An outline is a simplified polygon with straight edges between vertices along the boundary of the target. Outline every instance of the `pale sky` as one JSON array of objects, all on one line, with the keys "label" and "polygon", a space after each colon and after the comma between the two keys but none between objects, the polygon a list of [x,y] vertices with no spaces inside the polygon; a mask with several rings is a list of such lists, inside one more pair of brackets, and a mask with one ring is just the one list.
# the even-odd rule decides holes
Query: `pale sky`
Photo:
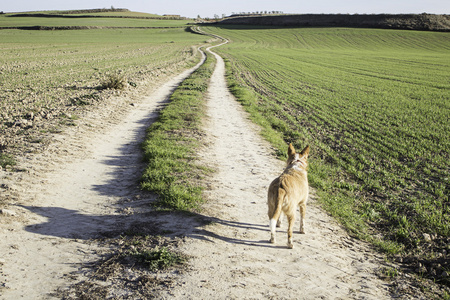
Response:
[{"label": "pale sky", "polygon": [[390,13],[394,14],[405,13],[417,13],[450,14],[450,0],[350,0],[232,0],[118,0],[0,0],[0,11],[10,12],[81,9],[98,8],[126,8],[132,11],[151,13],[162,15],[167,14],[176,14],[188,17],[212,17],[216,14],[222,17],[222,14],[229,15],[234,12],[275,11],[281,11],[285,13],[316,13],[367,14]]}]

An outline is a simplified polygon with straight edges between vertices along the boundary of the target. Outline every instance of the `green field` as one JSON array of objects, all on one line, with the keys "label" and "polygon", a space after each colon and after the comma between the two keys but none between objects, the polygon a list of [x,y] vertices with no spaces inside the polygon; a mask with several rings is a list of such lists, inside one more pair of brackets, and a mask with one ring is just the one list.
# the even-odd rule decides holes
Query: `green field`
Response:
[{"label": "green field", "polygon": [[82,26],[95,27],[131,27],[135,28],[140,27],[144,28],[161,27],[186,27],[193,21],[189,19],[179,19],[152,14],[129,11],[119,11],[108,9],[97,9],[95,10],[63,11],[42,11],[22,13],[14,13],[0,14],[0,28],[41,26],[46,27],[78,27]]},{"label": "green field", "polygon": [[186,27],[190,20],[179,20],[147,19],[121,18],[76,18],[50,17],[52,18],[40,17],[11,17],[7,14],[3,15],[0,15],[0,27],[18,27],[41,26],[53,27],[70,26],[114,27]]},{"label": "green field", "polygon": [[[387,253],[408,258],[450,272],[450,212],[448,196],[450,192],[450,37],[449,33],[368,29],[326,28],[281,28],[203,27],[204,31],[222,36],[230,40],[229,44],[214,49],[226,59],[228,86],[256,122],[262,126],[264,136],[276,146],[279,157],[285,155],[287,143],[292,142],[297,148],[310,143],[311,149],[310,183],[316,188],[319,202],[355,236],[366,240]],[[91,26],[128,28],[81,30],[0,30],[0,167],[5,168],[14,164],[14,156],[27,151],[42,140],[36,136],[52,130],[46,124],[66,125],[63,118],[72,117],[85,107],[109,100],[115,92],[98,89],[107,74],[123,74],[129,84],[128,90],[147,85],[156,78],[191,65],[199,59],[196,47],[210,38],[186,31],[187,20],[165,20],[110,18],[72,18],[12,17],[0,14],[0,27],[41,26],[54,27]],[[143,176],[142,188],[161,193],[169,184],[173,187],[170,195],[161,195],[160,204],[175,209],[196,209],[201,201],[201,178],[210,171],[191,163],[195,155],[195,137],[200,129],[201,103],[213,62],[209,58],[208,63],[183,84],[172,97],[173,102],[149,130],[144,149],[148,167]],[[177,140],[176,150],[167,148],[163,142]],[[436,281],[450,284],[449,278],[433,277]],[[32,121],[32,125],[21,126],[23,118]],[[169,28],[137,29],[131,27],[173,27]],[[199,182],[187,182],[188,177],[197,177]],[[137,13],[121,12],[131,17]],[[176,164],[172,155],[178,155]]]},{"label": "green field", "polygon": [[276,145],[280,154],[285,152],[285,143],[292,142],[299,147],[307,143],[311,145],[310,183],[318,190],[319,198],[328,211],[338,218],[353,234],[370,241],[392,254],[421,255],[430,259],[439,258],[443,250],[448,248],[450,232],[449,181],[450,165],[450,33],[365,29],[327,28],[271,29],[228,27],[204,27],[203,30],[229,39],[231,43],[216,49],[227,61],[229,86],[233,92],[252,115],[253,119],[265,128],[264,135]]}]

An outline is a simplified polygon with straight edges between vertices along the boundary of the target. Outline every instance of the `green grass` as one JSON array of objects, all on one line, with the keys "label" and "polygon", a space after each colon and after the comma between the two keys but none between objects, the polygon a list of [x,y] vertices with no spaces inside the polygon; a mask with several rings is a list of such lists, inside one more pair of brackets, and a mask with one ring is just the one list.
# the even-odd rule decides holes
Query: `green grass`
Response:
[{"label": "green grass", "polygon": [[[157,15],[134,12],[106,12],[90,13],[68,14],[64,14],[64,10],[59,14],[66,17],[55,17],[32,16],[32,14],[49,14],[58,15],[58,11],[45,11],[43,12],[26,13],[30,16],[19,16],[15,17],[16,14],[4,14],[0,15],[0,27],[24,27],[35,26],[58,27],[85,26],[112,27],[146,27],[150,28],[155,27],[186,27],[193,21],[188,19],[184,20],[174,20]],[[73,18],[77,16],[83,16],[83,18]],[[88,18],[85,16],[92,16],[92,18]],[[101,18],[101,16],[105,16],[105,18]]]},{"label": "green grass", "polygon": [[165,247],[157,247],[151,250],[133,251],[128,252],[127,255],[136,259],[152,271],[163,270],[173,266],[179,265],[185,262],[186,258],[182,256],[177,253],[170,251]]},{"label": "green grass", "polygon": [[0,167],[5,168],[8,166],[12,166],[16,165],[16,163],[14,159],[11,155],[0,153]]},{"label": "green grass", "polygon": [[106,8],[102,9],[93,9],[71,10],[52,10],[38,11],[11,13],[7,13],[2,16],[21,15],[25,14],[29,17],[33,17],[33,15],[43,15],[66,16],[103,16],[121,18],[121,17],[144,18],[151,18],[168,19],[172,19],[169,17],[165,17],[160,15],[148,13],[138,12],[133,11],[118,9],[108,9]]},{"label": "green grass", "polygon": [[214,66],[214,59],[208,56],[204,64],[189,77],[182,82],[172,95],[168,104],[160,113],[159,119],[149,127],[146,139],[143,145],[144,154],[147,167],[142,177],[142,189],[157,193],[159,197],[156,206],[177,210],[193,210],[198,209],[199,205],[203,201],[201,179],[210,172],[195,161],[198,147],[202,136],[201,123],[204,113],[204,99],[208,85]]},{"label": "green grass", "polygon": [[[173,250],[177,247],[177,242],[159,235],[155,235],[133,230],[127,232],[119,238],[121,247],[118,250],[118,255],[113,258],[117,259],[118,258],[121,263],[131,264],[134,266],[142,266],[154,272],[176,266],[180,266],[188,260],[188,256],[182,254]],[[159,230],[153,228],[151,230]]]},{"label": "green grass", "polygon": [[[163,18],[165,17],[155,14],[145,13],[141,12],[127,11],[115,11],[95,12],[91,12],[88,10],[86,11],[74,11],[78,13],[72,13],[71,11],[70,15],[78,16],[81,15],[85,16],[86,15],[98,16],[119,17],[127,17],[148,18]],[[67,11],[54,11],[53,14],[57,14],[64,13]],[[38,13],[46,13],[45,11],[43,12],[35,12]]]},{"label": "green grass", "polygon": [[189,20],[173,20],[151,19],[114,18],[58,18],[54,17],[50,18],[36,17],[8,17],[0,14],[0,27],[18,27],[41,26],[54,27],[77,26],[119,27],[146,27],[150,28],[155,27],[182,27],[184,28],[188,26]]},{"label": "green grass", "polygon": [[437,235],[437,240],[447,238],[450,234],[449,182],[450,136],[450,92],[450,35],[445,33],[367,29],[325,28],[285,29],[266,29],[230,27],[217,28],[207,27],[205,31],[220,35],[232,41],[216,50],[227,59],[228,81],[231,89],[244,106],[252,113],[254,120],[264,128],[264,134],[278,147],[280,155],[285,152],[285,143],[292,142],[298,146],[310,143],[312,154],[309,176],[311,184],[316,188],[322,205],[346,226],[352,234],[368,240],[389,253],[420,254],[427,245],[422,233]]}]

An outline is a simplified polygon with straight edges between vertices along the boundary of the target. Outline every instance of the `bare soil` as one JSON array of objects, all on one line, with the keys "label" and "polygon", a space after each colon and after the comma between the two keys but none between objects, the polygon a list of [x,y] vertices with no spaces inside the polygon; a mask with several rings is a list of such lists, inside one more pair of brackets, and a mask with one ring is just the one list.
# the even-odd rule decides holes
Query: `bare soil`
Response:
[{"label": "bare soil", "polygon": [[165,82],[148,97],[133,100],[119,97],[108,107],[102,107],[94,111],[76,126],[69,127],[62,133],[53,137],[52,142],[41,154],[27,155],[18,159],[18,169],[23,172],[1,171],[2,188],[2,197],[10,205],[2,207],[0,227],[0,253],[1,281],[0,291],[2,299],[18,299],[22,297],[33,299],[48,299],[54,291],[71,283],[71,279],[84,274],[83,265],[102,260],[104,252],[109,252],[109,245],[101,246],[96,239],[112,236],[116,236],[139,222],[140,214],[133,214],[130,205],[137,206],[150,203],[154,196],[141,193],[139,189],[139,180],[143,167],[141,158],[140,143],[144,138],[145,130],[157,116],[157,111],[174,89],[194,69],[189,69]]},{"label": "bare soil", "polygon": [[[175,299],[396,299],[425,298],[414,284],[398,275],[395,280],[382,280],[380,276],[397,267],[387,263],[366,244],[352,238],[318,206],[313,192],[309,201],[305,235],[294,233],[294,250],[286,249],[286,224],[278,230],[278,244],[270,244],[266,203],[266,192],[270,181],[282,171],[284,165],[273,156],[274,150],[259,136],[257,127],[249,121],[240,106],[228,92],[225,81],[223,60],[216,55],[218,61],[209,90],[205,145],[199,154],[199,159],[217,170],[205,194],[208,200],[201,213],[187,213],[156,211],[149,206],[156,196],[139,191],[138,181],[143,168],[139,146],[149,125],[155,119],[158,110],[176,85],[194,69],[188,70],[171,79],[147,97],[116,108],[107,121],[95,113],[82,125],[74,126],[57,136],[45,153],[33,155],[20,162],[26,172],[14,173],[3,171],[0,178],[9,189],[1,195],[10,197],[9,206],[2,208],[0,227],[0,299],[144,299],[148,298]],[[129,254],[140,249],[151,249],[155,247],[166,247],[190,258],[183,266],[155,272],[147,269]]]}]

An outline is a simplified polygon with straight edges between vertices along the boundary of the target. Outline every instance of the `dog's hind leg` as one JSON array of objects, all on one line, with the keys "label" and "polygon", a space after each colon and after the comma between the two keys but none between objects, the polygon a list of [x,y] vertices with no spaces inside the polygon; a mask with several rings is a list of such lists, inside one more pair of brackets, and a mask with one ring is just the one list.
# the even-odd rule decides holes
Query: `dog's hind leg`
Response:
[{"label": "dog's hind leg", "polygon": [[295,214],[289,214],[288,216],[287,214],[288,222],[288,248],[292,249],[294,247],[293,242],[293,229],[295,221]]},{"label": "dog's hind leg", "polygon": [[272,195],[269,190],[268,205],[268,215],[270,223],[269,226],[271,234],[270,242],[273,243],[275,243],[275,234],[276,228],[275,230],[276,222],[273,221],[273,217],[276,209],[277,203],[276,205],[276,200],[275,200],[277,196],[276,195]]},{"label": "dog's hind leg", "polygon": [[276,220],[274,219],[270,219],[270,228],[271,236],[270,241],[271,243],[275,243],[276,241]]},{"label": "dog's hind leg", "polygon": [[301,234],[305,234],[304,228],[305,223],[306,205],[307,204],[301,204],[299,205],[300,211],[300,232]]},{"label": "dog's hind leg", "polygon": [[282,205],[284,201],[284,198],[286,194],[285,190],[281,188],[278,188],[278,190],[275,209],[272,216],[268,216],[270,217],[270,227],[271,237],[270,242],[275,244],[276,240],[275,236],[276,234],[276,227],[277,223],[280,218],[282,210]]},{"label": "dog's hind leg", "polygon": [[276,233],[276,226],[278,229],[281,225],[281,219],[282,215],[281,213],[277,221],[276,222],[275,224],[275,219],[270,219],[270,225],[271,237],[270,241],[271,243],[275,243],[276,241],[275,235]]}]

